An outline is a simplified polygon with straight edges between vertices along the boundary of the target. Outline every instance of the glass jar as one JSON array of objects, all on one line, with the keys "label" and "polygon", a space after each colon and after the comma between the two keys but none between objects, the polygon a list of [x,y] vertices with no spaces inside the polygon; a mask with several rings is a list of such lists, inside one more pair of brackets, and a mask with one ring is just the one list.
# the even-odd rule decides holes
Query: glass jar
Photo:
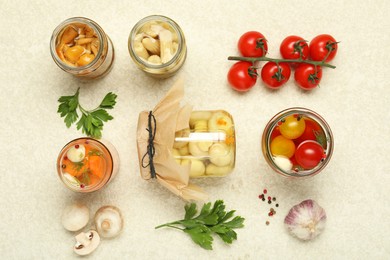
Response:
[{"label": "glass jar", "polygon": [[189,128],[179,131],[175,133],[175,139],[173,147],[173,155],[177,163],[181,165],[191,165],[190,170],[190,178],[209,177],[216,177],[225,176],[233,171],[235,164],[235,154],[236,148],[234,122],[232,116],[227,112],[220,109],[215,111],[193,111],[190,117]]},{"label": "glass jar", "polygon": [[77,77],[85,79],[93,79],[105,76],[112,69],[114,58],[114,48],[111,40],[97,23],[87,18],[81,17],[74,17],[66,20],[56,27],[52,35],[50,42],[50,49],[52,57],[56,64],[63,70]]},{"label": "glass jar", "polygon": [[58,156],[57,163],[57,172],[59,177],[66,187],[76,192],[87,193],[99,190],[111,181],[117,173],[119,168],[119,157],[118,153],[113,145],[107,141],[103,140],[98,140],[86,137],[82,137],[71,141],[63,147]]},{"label": "glass jar", "polygon": [[277,114],[269,121],[264,130],[262,137],[262,149],[264,157],[273,170],[282,175],[288,177],[303,177],[312,176],[319,173],[328,163],[332,155],[334,143],[331,130],[329,126],[323,118],[315,112],[306,108],[294,107],[282,111]]},{"label": "glass jar", "polygon": [[174,75],[183,65],[187,54],[187,48],[184,33],[176,22],[167,17],[159,15],[153,15],[144,18],[135,25],[131,31],[128,40],[128,47],[130,55],[133,60],[138,67],[150,76],[158,78],[167,78]]}]

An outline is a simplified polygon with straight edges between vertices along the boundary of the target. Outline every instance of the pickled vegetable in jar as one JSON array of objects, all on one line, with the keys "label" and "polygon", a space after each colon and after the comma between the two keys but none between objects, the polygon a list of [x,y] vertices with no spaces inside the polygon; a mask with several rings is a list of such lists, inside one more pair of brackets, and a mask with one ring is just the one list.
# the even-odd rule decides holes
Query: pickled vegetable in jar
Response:
[{"label": "pickled vegetable in jar", "polygon": [[153,15],[141,19],[133,28],[130,33],[128,41],[128,47],[130,55],[133,60],[138,67],[150,76],[158,78],[166,78],[172,76],[183,66],[187,53],[187,48],[184,33],[176,22],[167,17],[159,15]]},{"label": "pickled vegetable in jar", "polygon": [[233,171],[235,164],[235,135],[234,122],[232,117],[228,112],[221,110],[215,111],[193,111],[190,117],[189,128],[179,131],[175,133],[175,139],[173,147],[173,155],[177,163],[181,165],[186,165],[190,164],[190,178],[209,177],[216,177],[225,176]]},{"label": "pickled vegetable in jar", "polygon": [[50,44],[50,49],[52,57],[55,62],[62,70],[80,78],[87,79],[93,79],[101,77],[105,75],[111,70],[114,59],[114,48],[110,39],[99,25],[95,22],[87,18],[81,17],[74,17],[66,20],[59,25],[57,27],[53,32]]},{"label": "pickled vegetable in jar", "polygon": [[332,154],[333,148],[333,136],[330,128],[323,118],[313,111],[303,108],[290,108],[279,113],[272,118],[265,128],[262,139],[262,143],[263,153],[268,164],[277,172],[286,176],[298,177],[311,176],[320,172],[328,163]]}]

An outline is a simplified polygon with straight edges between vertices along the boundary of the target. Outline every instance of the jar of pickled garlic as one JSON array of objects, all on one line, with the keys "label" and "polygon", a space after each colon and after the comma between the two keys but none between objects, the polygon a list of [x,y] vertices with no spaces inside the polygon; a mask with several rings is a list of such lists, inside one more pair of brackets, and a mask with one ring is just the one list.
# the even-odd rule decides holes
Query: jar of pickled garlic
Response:
[{"label": "jar of pickled garlic", "polygon": [[114,48],[110,39],[99,25],[95,22],[87,18],[81,17],[74,17],[66,20],[59,25],[55,29],[52,35],[50,43],[50,49],[52,57],[55,62],[62,70],[80,78],[87,79],[93,79],[105,76],[112,69],[114,58]]},{"label": "jar of pickled garlic", "polygon": [[57,172],[60,179],[66,187],[73,191],[83,193],[87,193],[99,190],[109,183],[114,178],[118,171],[119,167],[119,156],[117,151],[112,144],[105,140],[98,140],[91,138],[85,137],[73,140],[66,144],[59,153],[57,160]]},{"label": "jar of pickled garlic", "polygon": [[182,165],[186,165],[190,164],[190,178],[209,177],[216,177],[225,176],[233,171],[235,164],[235,154],[236,148],[234,122],[232,116],[227,112],[220,109],[215,111],[193,111],[190,117],[189,128],[179,131],[175,133],[175,139],[173,147],[173,155],[177,163]]},{"label": "jar of pickled garlic", "polygon": [[159,15],[153,15],[144,18],[135,25],[131,31],[128,40],[128,47],[130,55],[133,60],[138,67],[150,76],[158,78],[167,78],[174,75],[183,65],[187,54],[187,48],[184,33],[176,22],[167,17]]},{"label": "jar of pickled garlic", "polygon": [[282,175],[289,177],[301,177],[312,176],[319,173],[328,163],[332,155],[334,143],[333,135],[329,126],[323,118],[315,112],[305,108],[296,107],[284,110],[275,115],[268,123],[264,130],[262,138],[262,148],[264,157],[273,170]]}]

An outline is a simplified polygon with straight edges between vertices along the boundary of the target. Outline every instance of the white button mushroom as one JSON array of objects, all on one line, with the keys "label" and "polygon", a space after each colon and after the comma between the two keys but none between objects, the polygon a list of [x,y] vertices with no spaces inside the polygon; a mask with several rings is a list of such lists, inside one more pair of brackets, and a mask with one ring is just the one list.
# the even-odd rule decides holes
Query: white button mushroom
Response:
[{"label": "white button mushroom", "polygon": [[75,235],[76,243],[74,247],[74,252],[79,255],[87,255],[94,251],[98,246],[100,243],[100,239],[99,235],[96,231],[92,230],[91,230],[86,233],[82,232],[76,236]]},{"label": "white button mushroom", "polygon": [[206,175],[223,176],[227,175],[232,169],[232,167],[230,166],[225,166],[219,167],[214,164],[211,163],[207,165],[206,170]]},{"label": "white button mushroom", "polygon": [[203,162],[199,160],[195,159],[183,159],[181,163],[181,165],[187,165],[191,163],[190,173],[190,177],[197,177],[201,176],[205,174],[205,166]]},{"label": "white button mushroom", "polygon": [[94,220],[95,226],[97,230],[98,233],[103,237],[107,238],[111,238],[116,236],[119,235],[123,228],[123,219],[122,215],[120,211],[117,207],[113,206],[103,206],[96,212]]},{"label": "white button mushroom", "polygon": [[89,220],[89,211],[88,207],[83,204],[79,203],[78,203],[67,206],[64,210],[62,216],[62,226],[69,231],[77,231],[83,228],[88,224]]},{"label": "white button mushroom", "polygon": [[214,113],[213,114],[209,120],[208,122],[208,126],[209,130],[222,130],[226,132],[227,132],[232,129],[233,123],[233,122],[230,116],[224,112],[220,111]]},{"label": "white button mushroom", "polygon": [[210,118],[212,114],[210,111],[192,111],[191,115],[190,116],[189,125],[190,123],[191,128],[194,128],[194,125],[197,121],[204,120],[208,121]]},{"label": "white button mushroom", "polygon": [[197,156],[208,156],[208,153],[209,147],[214,143],[210,141],[197,141],[195,142],[189,142],[189,151],[192,155]]},{"label": "white button mushroom", "polygon": [[226,166],[230,164],[231,164],[232,160],[233,159],[232,154],[228,145],[224,143],[215,143],[209,148],[210,161],[217,166]]}]

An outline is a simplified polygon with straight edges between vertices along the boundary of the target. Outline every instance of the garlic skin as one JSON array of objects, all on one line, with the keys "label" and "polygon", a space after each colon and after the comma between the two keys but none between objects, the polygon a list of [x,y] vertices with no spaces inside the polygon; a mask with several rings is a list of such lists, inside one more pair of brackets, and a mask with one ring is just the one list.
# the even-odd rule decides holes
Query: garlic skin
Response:
[{"label": "garlic skin", "polygon": [[123,218],[121,212],[117,207],[113,206],[103,206],[96,212],[94,220],[95,226],[97,231],[101,237],[107,238],[111,238],[119,235],[121,232],[123,228],[123,223],[124,225]]},{"label": "garlic skin", "polygon": [[309,199],[301,202],[301,203],[292,207],[289,212],[285,218],[284,222],[287,229],[295,236],[300,239],[305,240],[310,240],[321,234],[325,227],[326,223],[326,215],[325,210],[314,201]]}]

